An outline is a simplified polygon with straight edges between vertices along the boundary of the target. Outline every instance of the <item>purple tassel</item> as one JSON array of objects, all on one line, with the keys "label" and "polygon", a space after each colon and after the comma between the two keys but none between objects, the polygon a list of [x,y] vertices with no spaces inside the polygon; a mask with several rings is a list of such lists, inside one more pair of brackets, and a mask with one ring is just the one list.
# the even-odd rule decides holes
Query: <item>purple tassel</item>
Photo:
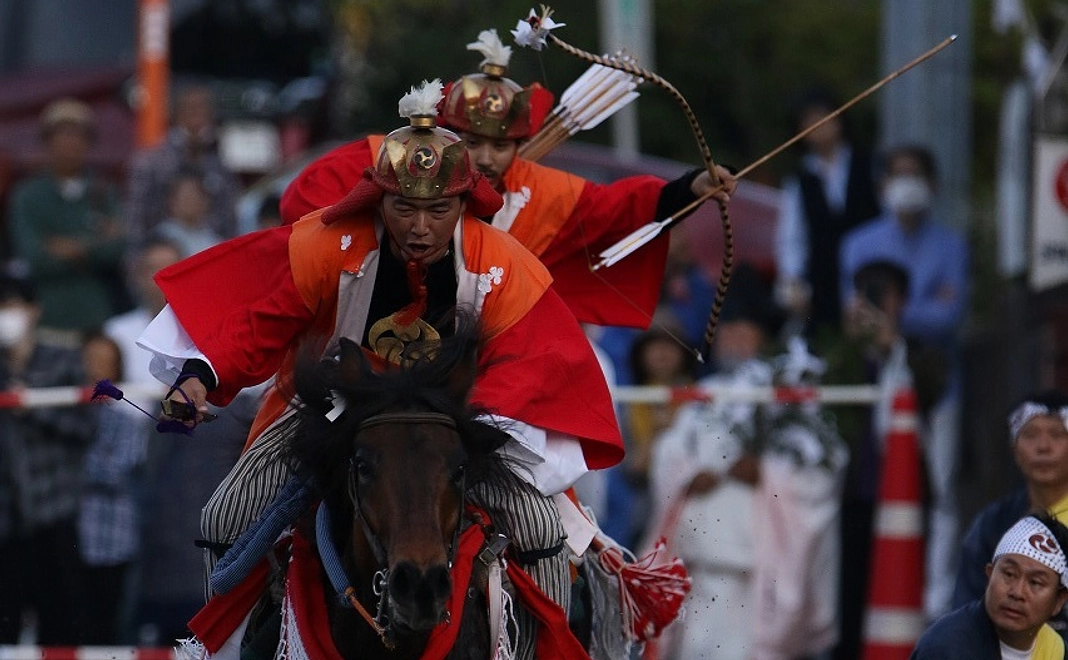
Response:
[{"label": "purple tassel", "polygon": [[[92,402],[99,402],[106,399],[123,400],[136,408],[147,416],[155,420],[157,417],[124,397],[124,393],[107,379],[97,381],[94,387],[91,399]],[[159,420],[156,427],[157,431],[163,433],[178,433],[186,435],[192,435],[192,428],[177,420]]]},{"label": "purple tassel", "polygon": [[92,393],[91,402],[98,402],[106,398],[118,400],[123,400],[124,396],[122,391],[111,383],[109,379],[103,379],[96,382]]}]

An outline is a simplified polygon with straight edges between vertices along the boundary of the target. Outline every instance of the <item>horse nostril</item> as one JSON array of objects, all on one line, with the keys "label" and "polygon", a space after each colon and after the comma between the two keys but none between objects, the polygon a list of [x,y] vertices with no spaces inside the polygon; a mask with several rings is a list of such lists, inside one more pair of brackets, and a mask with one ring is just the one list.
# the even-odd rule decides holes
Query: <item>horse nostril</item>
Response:
[{"label": "horse nostril", "polygon": [[419,570],[411,563],[406,562],[396,565],[390,573],[389,586],[390,592],[394,598],[406,599],[412,597],[419,579]]},{"label": "horse nostril", "polygon": [[444,600],[448,598],[451,592],[451,580],[449,572],[446,567],[439,566],[429,569],[427,576],[427,583],[435,597]]},{"label": "horse nostril", "polygon": [[434,566],[423,571],[413,563],[404,562],[394,566],[390,573],[389,587],[391,595],[396,600],[412,602],[439,603],[447,600],[451,592],[451,580],[447,566]]}]

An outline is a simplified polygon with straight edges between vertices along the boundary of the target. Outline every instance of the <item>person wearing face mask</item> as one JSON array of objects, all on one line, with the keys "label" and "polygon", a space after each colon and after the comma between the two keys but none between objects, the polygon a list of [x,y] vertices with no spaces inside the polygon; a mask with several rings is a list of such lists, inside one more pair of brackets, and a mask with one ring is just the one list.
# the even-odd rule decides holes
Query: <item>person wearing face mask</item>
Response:
[{"label": "person wearing face mask", "polygon": [[[76,528],[83,455],[96,430],[89,411],[83,406],[57,408],[0,408],[0,582],[4,591],[0,603],[0,645],[17,644],[28,613],[37,616],[37,644],[71,646],[82,642],[81,608],[88,599],[83,587]],[[32,286],[25,280],[0,272],[0,392],[27,388],[84,385],[85,377],[80,347],[64,347],[37,342],[36,329],[40,311]]]},{"label": "person wearing face mask", "polygon": [[947,370],[945,391],[927,416],[925,457],[932,490],[931,530],[928,543],[925,613],[932,619],[947,611],[951,599],[956,562],[959,515],[955,494],[956,477],[959,460],[961,384],[958,332],[965,315],[969,290],[969,249],[964,236],[939,221],[934,210],[937,175],[935,160],[929,149],[920,145],[905,145],[889,150],[881,189],[886,212],[880,217],[853,230],[843,238],[840,255],[842,301],[847,310],[862,298],[852,283],[860,264],[881,258],[903,264],[909,277],[908,297],[900,316],[900,333],[926,350],[937,351]]}]

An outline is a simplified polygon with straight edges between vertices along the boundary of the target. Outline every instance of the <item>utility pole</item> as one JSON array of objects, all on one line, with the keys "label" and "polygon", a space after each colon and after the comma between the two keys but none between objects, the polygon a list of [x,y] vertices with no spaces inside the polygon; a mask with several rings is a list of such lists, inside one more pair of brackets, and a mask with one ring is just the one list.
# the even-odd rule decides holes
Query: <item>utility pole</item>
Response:
[{"label": "utility pole", "polygon": [[959,35],[956,42],[936,57],[889,85],[880,96],[880,124],[881,146],[885,148],[905,143],[921,143],[932,150],[940,171],[939,205],[935,210],[947,223],[966,233],[970,219],[972,128],[971,99],[972,21],[972,0],[883,0],[881,69],[887,74],[951,34]]},{"label": "utility pole", "polygon": [[[613,54],[620,49],[637,59],[638,65],[655,71],[653,40],[654,26],[651,0],[598,0],[601,42],[606,53]],[[623,108],[612,117],[613,145],[621,159],[635,160],[641,152],[637,108],[639,99]]]}]

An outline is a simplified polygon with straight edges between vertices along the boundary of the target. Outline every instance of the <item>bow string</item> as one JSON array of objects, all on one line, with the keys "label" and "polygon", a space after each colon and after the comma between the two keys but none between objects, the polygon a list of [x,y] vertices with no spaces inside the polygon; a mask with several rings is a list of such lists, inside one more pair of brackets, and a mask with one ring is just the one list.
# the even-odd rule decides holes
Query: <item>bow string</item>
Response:
[{"label": "bow string", "polygon": [[[640,66],[630,58],[597,55],[573,46],[556,36],[552,30],[563,25],[552,18],[553,10],[543,5],[540,15],[533,8],[528,17],[520,20],[513,34],[517,43],[540,51],[548,42],[577,58],[593,64],[624,72],[647,81],[666,91],[683,111],[696,141],[706,170],[716,188],[723,188],[709,146],[699,122],[688,101],[676,87],[660,75]],[[699,359],[704,360],[709,356],[719,320],[721,309],[730,284],[734,251],[733,228],[726,203],[716,198],[724,233],[724,256],[712,306],[707,321],[701,347],[696,353]],[[698,205],[690,204],[682,211],[664,220],[650,223],[600,255],[603,260],[590,270],[615,263],[694,211]]]}]

